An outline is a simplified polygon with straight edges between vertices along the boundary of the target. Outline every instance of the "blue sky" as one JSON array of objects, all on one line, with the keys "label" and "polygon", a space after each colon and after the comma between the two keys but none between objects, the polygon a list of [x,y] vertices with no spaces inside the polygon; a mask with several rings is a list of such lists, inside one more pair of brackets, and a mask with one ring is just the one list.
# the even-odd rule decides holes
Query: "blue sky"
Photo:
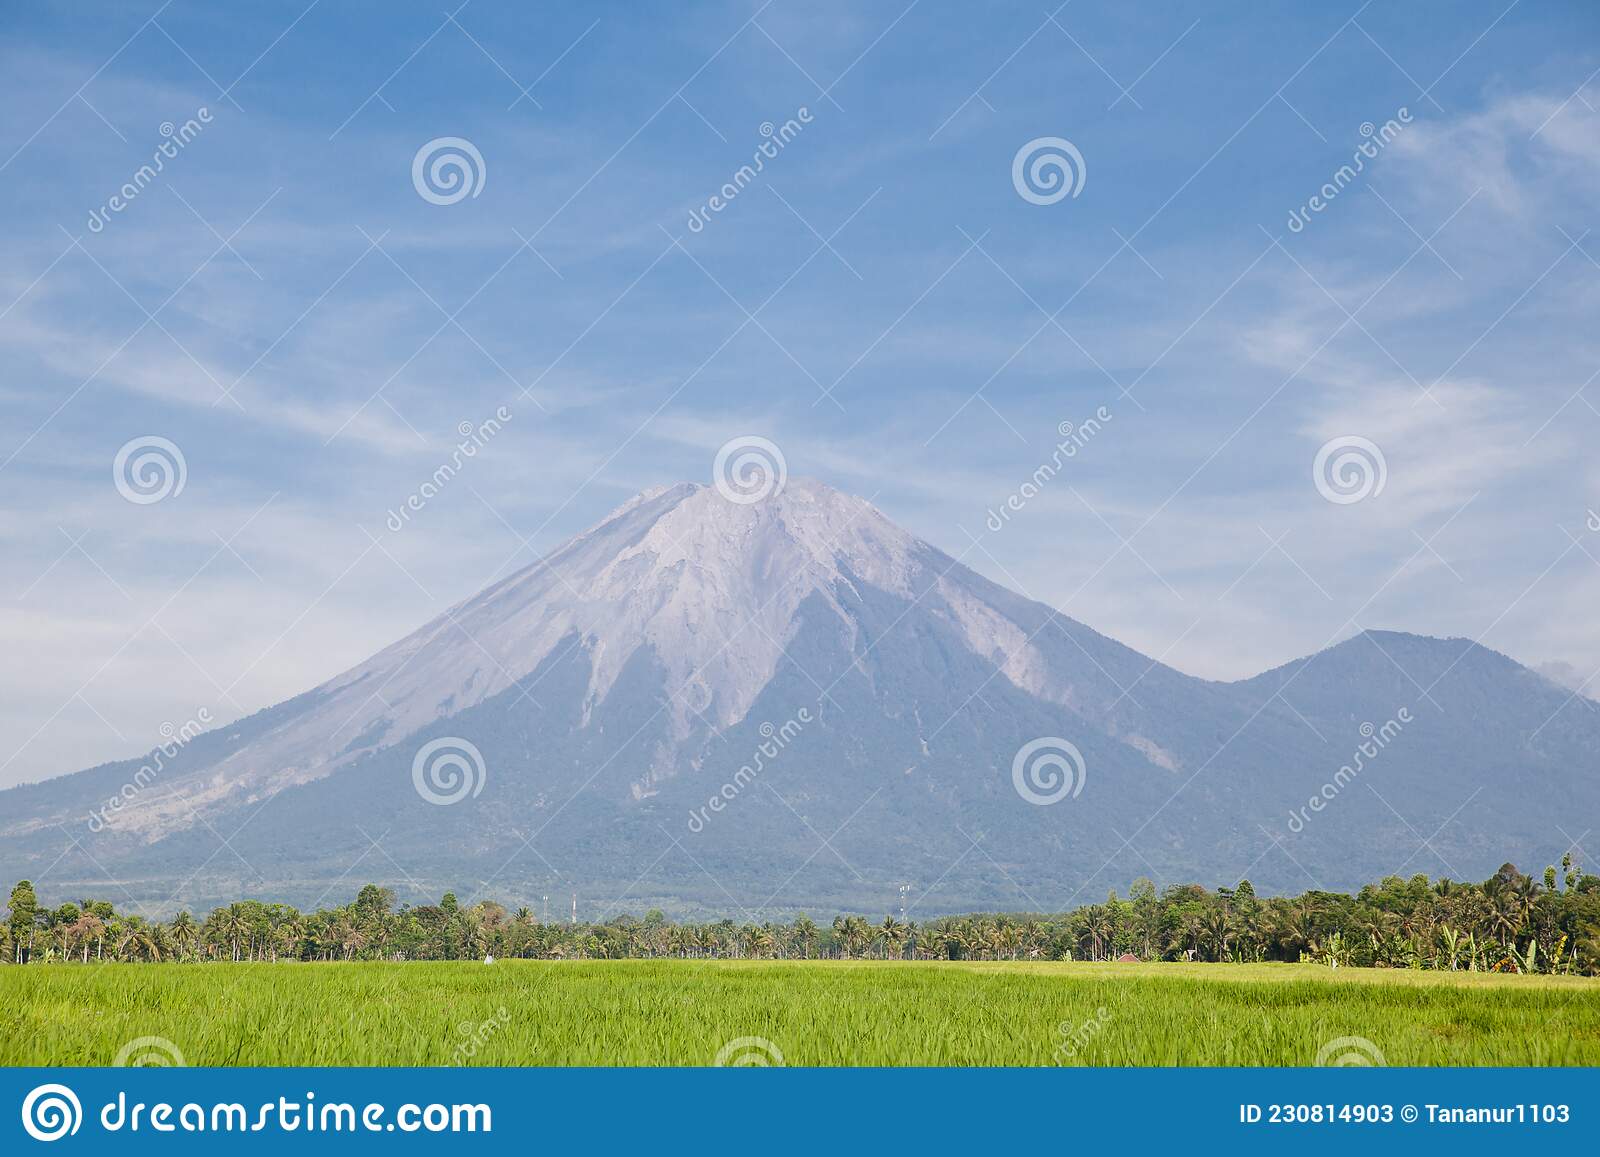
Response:
[{"label": "blue sky", "polygon": [[[169,5],[8,6],[0,55],[0,617],[0,786],[147,750],[202,709],[220,720],[273,703],[337,673],[653,484],[709,477],[717,447],[746,433],[776,441],[790,469],[873,499],[888,515],[979,570],[1185,671],[1241,678],[1372,626],[1476,638],[1529,664],[1568,663],[1582,681],[1600,664],[1598,508],[1600,236],[1600,11],[1585,3],[1389,6],[1039,5],[710,3],[645,13],[634,6],[260,4],[234,10],[173,0]],[[1319,447],[1341,436],[1368,439],[1384,458],[1384,489],[1357,503],[1328,502],[1311,476]],[[1080,194],[1041,206],[1018,195],[1012,159],[1038,137],[1066,138],[1084,159]],[[133,504],[112,483],[119,448],[152,435],[178,446],[186,471],[181,494]],[[418,195],[411,163],[430,140],[466,138],[483,158],[478,194],[441,206]],[[401,531],[385,521],[450,455],[461,422],[481,423],[504,406],[511,419]],[[998,531],[985,521],[1053,455],[1059,424],[1111,417]],[[794,120],[792,140],[699,231],[688,220],[761,146],[763,125]],[[99,229],[89,220],[190,119],[191,139]],[[1287,223],[1390,120],[1393,138],[1295,231]]]}]

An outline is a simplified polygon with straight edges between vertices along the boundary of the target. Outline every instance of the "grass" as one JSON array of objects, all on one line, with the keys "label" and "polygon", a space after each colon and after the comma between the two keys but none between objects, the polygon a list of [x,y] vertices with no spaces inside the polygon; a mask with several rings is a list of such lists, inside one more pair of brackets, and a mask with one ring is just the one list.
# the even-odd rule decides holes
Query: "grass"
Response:
[{"label": "grass", "polygon": [[40,966],[0,967],[0,1065],[107,1065],[134,1038],[165,1037],[191,1065],[705,1065],[734,1038],[765,1038],[793,1065],[1310,1065],[1325,1043],[1348,1036],[1369,1039],[1392,1065],[1600,1065],[1600,980],[1325,968],[1309,965],[629,961],[479,963]]}]

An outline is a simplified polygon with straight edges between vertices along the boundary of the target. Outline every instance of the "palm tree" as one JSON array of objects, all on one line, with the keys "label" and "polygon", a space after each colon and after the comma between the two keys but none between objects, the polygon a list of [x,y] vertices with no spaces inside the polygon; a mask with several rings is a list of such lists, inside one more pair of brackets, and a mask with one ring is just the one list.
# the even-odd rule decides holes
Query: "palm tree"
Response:
[{"label": "palm tree", "polygon": [[305,936],[305,924],[297,915],[281,921],[275,933],[274,960],[278,953],[298,959],[300,953],[300,946]]},{"label": "palm tree", "polygon": [[797,919],[794,926],[795,936],[802,948],[804,957],[809,959],[812,953],[812,949],[818,935],[818,928],[807,914],[802,913]]},{"label": "palm tree", "polygon": [[892,915],[887,915],[877,931],[884,941],[884,956],[886,960],[892,951],[898,956],[903,956],[902,948],[906,935],[906,927]]},{"label": "palm tree", "polygon": [[743,931],[743,937],[745,941],[748,954],[753,958],[760,958],[772,949],[774,942],[770,931],[764,926],[748,925]]},{"label": "palm tree", "polygon": [[1213,960],[1225,960],[1234,935],[1234,921],[1230,913],[1220,905],[1209,909],[1201,920],[1202,931],[1211,949]]},{"label": "palm tree", "polygon": [[660,930],[660,948],[663,954],[671,956],[681,956],[685,939],[682,930],[672,925],[667,925]]},{"label": "palm tree", "polygon": [[153,962],[160,962],[161,952],[150,926],[142,920],[136,917],[125,926],[115,943],[114,956],[118,959],[126,959],[130,953],[136,953]]},{"label": "palm tree", "polygon": [[70,950],[71,945],[75,943],[81,945],[81,960],[86,964],[91,941],[99,941],[104,935],[105,925],[97,916],[85,910],[84,913],[63,929],[63,951]]},{"label": "palm tree", "polygon": [[1182,952],[1191,960],[1198,955],[1203,928],[1201,914],[1191,906],[1187,906],[1179,915],[1176,925],[1172,930],[1169,945],[1174,950]]},{"label": "palm tree", "polygon": [[876,939],[877,927],[871,924],[862,916],[853,916],[851,918],[855,942],[857,951],[864,955],[868,946]]},{"label": "palm tree", "polygon": [[968,942],[972,954],[978,959],[992,959],[998,950],[998,930],[992,921],[986,918],[974,921],[970,927]]},{"label": "palm tree", "polygon": [[1023,949],[1029,959],[1035,959],[1043,953],[1048,942],[1048,933],[1044,926],[1036,920],[1029,920],[1021,928]]},{"label": "palm tree", "polygon": [[964,960],[977,959],[981,956],[982,944],[975,920],[958,920],[947,928],[944,937],[947,949],[953,949],[952,957]]},{"label": "palm tree", "polygon": [[836,932],[842,930],[844,957],[849,958],[864,948],[871,936],[864,918],[858,915],[852,915],[836,920],[835,925]]},{"label": "palm tree", "polygon": [[199,935],[193,916],[185,909],[175,917],[171,926],[172,938],[181,958],[188,958],[194,951],[198,943]]},{"label": "palm tree", "polygon": [[1289,908],[1282,915],[1278,931],[1279,938],[1285,949],[1301,953],[1313,950],[1316,933],[1317,910],[1310,898],[1302,898],[1299,904]]},{"label": "palm tree", "polygon": [[1111,917],[1104,905],[1093,905],[1086,912],[1086,927],[1091,943],[1091,960],[1101,960],[1102,946],[1108,945],[1113,929]]},{"label": "palm tree", "polygon": [[249,923],[245,912],[241,905],[236,903],[228,906],[222,913],[219,930],[224,938],[230,942],[233,962],[238,962],[240,958],[240,939],[249,934]]}]

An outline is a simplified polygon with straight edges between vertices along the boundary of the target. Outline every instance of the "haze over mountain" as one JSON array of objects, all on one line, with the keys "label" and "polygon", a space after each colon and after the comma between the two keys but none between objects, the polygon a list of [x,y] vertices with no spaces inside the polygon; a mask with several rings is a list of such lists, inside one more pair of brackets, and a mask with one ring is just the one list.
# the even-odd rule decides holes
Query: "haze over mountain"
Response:
[{"label": "haze over mountain", "polygon": [[1063,909],[1148,875],[1158,884],[1252,880],[1258,890],[1352,887],[1392,871],[1484,879],[1507,858],[1536,871],[1581,839],[1600,814],[1600,706],[1471,641],[1367,631],[1307,658],[1236,684],[1191,678],[994,583],[894,525],[867,502],[800,478],[752,504],[689,482],[643,493],[544,559],[472,597],[355,668],[296,698],[146,757],[0,792],[0,878],[31,877],[47,900],[94,894],[164,912],[250,896],[313,904],[378,879],[415,904],[445,892],[531,904],[576,892],[586,917],[647,909],[752,916],[897,908],[904,883],[914,917],[958,909]]}]

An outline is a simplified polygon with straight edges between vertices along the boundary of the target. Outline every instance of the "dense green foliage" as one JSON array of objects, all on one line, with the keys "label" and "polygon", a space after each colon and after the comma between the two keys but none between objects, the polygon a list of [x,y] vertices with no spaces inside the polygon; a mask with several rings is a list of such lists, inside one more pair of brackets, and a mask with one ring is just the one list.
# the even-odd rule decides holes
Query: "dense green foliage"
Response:
[{"label": "dense green foliage", "polygon": [[443,1065],[710,1064],[726,1046],[744,1041],[759,1059],[796,1065],[973,1064],[1063,1065],[1310,1065],[1330,1043],[1344,1050],[1355,1037],[1389,1065],[1600,1064],[1600,982],[1584,978],[1328,968],[1316,965],[696,961],[497,961],[490,967],[478,962],[394,964],[0,968],[0,1064],[107,1065],[133,1041],[158,1053],[162,1063]]},{"label": "dense green foliage", "polygon": [[27,880],[13,888],[2,959],[16,962],[366,960],[463,960],[488,956],[550,959],[647,957],[770,959],[1109,960],[1126,954],[1141,960],[1317,962],[1328,965],[1450,970],[1600,974],[1600,877],[1575,871],[1569,859],[1535,879],[1508,864],[1482,885],[1391,877],[1352,896],[1314,891],[1292,898],[1258,898],[1247,881],[1232,889],[1179,885],[1158,893],[1148,880],[1136,881],[1129,895],[1057,915],[1005,914],[937,918],[921,923],[840,915],[824,928],[803,915],[790,923],[670,924],[657,911],[590,924],[540,923],[526,907],[510,912],[490,900],[463,907],[448,893],[439,904],[395,907],[389,890],[369,883],[349,905],[307,913],[250,899],[216,909],[200,921],[185,911],[165,923],[119,912],[104,900],[41,908]]}]

